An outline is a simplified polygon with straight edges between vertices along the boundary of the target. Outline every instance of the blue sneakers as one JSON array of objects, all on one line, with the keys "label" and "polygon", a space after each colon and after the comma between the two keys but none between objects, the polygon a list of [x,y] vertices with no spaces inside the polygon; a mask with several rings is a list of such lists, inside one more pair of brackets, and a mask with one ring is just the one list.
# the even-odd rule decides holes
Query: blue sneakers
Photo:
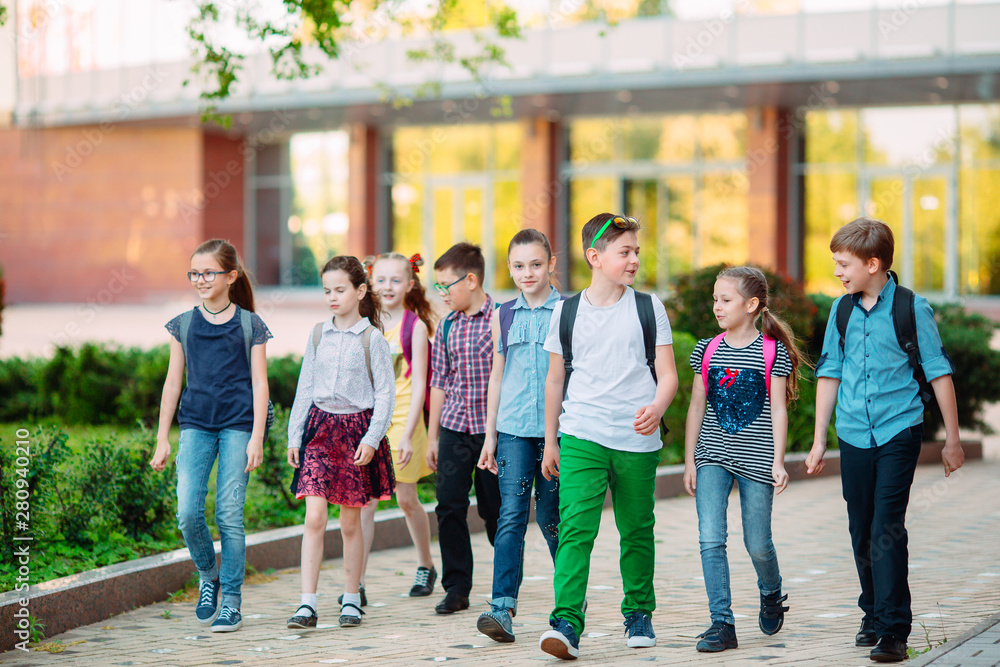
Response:
[{"label": "blue sneakers", "polygon": [[196,617],[199,622],[203,624],[207,624],[212,623],[216,619],[220,612],[219,603],[220,581],[217,577],[213,582],[201,582],[199,586],[199,599],[196,609]]},{"label": "blue sneakers", "polygon": [[546,632],[540,637],[540,647],[544,652],[564,660],[576,660],[579,653],[579,639],[575,631],[567,621],[559,619],[550,619],[550,624],[553,629]]},{"label": "blue sneakers", "polygon": [[217,618],[210,628],[211,632],[233,632],[239,630],[242,626],[242,619],[240,610],[228,606],[224,606],[219,613]]},{"label": "blue sneakers", "polygon": [[491,610],[481,614],[477,621],[477,628],[481,633],[498,642],[503,643],[511,643],[515,641],[515,636],[512,630],[512,618],[509,610],[497,607],[491,606]]},{"label": "blue sneakers", "polygon": [[627,638],[626,645],[631,648],[655,647],[656,643],[655,634],[653,630],[650,617],[642,612],[633,612],[626,617],[624,622]]}]

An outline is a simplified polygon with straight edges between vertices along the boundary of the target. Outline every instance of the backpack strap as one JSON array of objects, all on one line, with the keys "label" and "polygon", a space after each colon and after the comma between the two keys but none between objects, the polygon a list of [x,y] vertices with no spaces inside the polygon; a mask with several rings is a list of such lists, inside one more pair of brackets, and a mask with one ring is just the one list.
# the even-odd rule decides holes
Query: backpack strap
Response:
[{"label": "backpack strap", "polygon": [[[442,328],[440,336],[446,358],[448,354],[447,340],[448,335],[453,324],[454,320],[447,316],[443,321],[441,327]],[[434,344],[438,344],[436,340]]]},{"label": "backpack strap", "polygon": [[401,327],[401,345],[404,358],[407,363],[407,369],[404,375],[405,378],[410,378],[412,371],[412,345],[413,333],[415,322],[418,318],[416,314],[409,310],[404,310]]},{"label": "backpack strap", "polygon": [[242,308],[240,310],[240,318],[243,335],[246,357],[247,357],[248,369],[251,365],[252,324],[252,313],[249,311]]},{"label": "backpack strap", "polygon": [[714,337],[708,344],[703,354],[701,365],[701,374],[707,396],[708,393],[708,378],[709,366],[711,358],[723,340],[726,332],[723,332]]},{"label": "backpack strap", "polygon": [[658,382],[655,367],[655,353],[656,330],[655,316],[652,305],[652,295],[644,292],[635,291],[635,298],[638,315],[642,330],[645,353],[646,363],[653,377],[654,383]]},{"label": "backpack strap", "polygon": [[322,333],[322,328],[325,322],[325,321],[316,324],[313,329],[312,336],[312,342],[314,353],[318,348]]},{"label": "backpack strap", "polygon": [[369,325],[362,334],[362,341],[365,357],[366,366],[370,382],[374,388],[373,376],[371,367],[370,344],[371,335],[375,326]]},{"label": "backpack strap", "polygon": [[559,336],[563,355],[565,372],[563,392],[563,401],[567,397],[570,378],[573,371],[572,360],[573,360],[572,345],[573,329],[581,298],[582,292],[565,300],[561,313],[559,324]]},{"label": "backpack strap", "polygon": [[501,339],[501,347],[502,353],[506,355],[508,346],[508,334],[514,318],[515,314],[513,307],[516,303],[516,299],[504,303],[499,306],[499,320]]},{"label": "backpack strap", "polygon": [[927,385],[926,379],[920,363],[920,356],[915,319],[915,295],[912,290],[897,284],[893,302],[892,314],[895,333],[899,346],[906,354],[919,388],[918,392],[921,399],[925,404],[934,397]]},{"label": "backpack strap", "polygon": [[181,316],[179,336],[185,358],[185,364],[187,364],[188,356],[187,340],[193,316],[193,309],[184,312]]},{"label": "backpack strap", "polygon": [[763,353],[765,364],[765,381],[768,398],[770,398],[771,380],[771,374],[776,357],[776,352],[777,348],[775,339],[769,337],[765,335],[763,338]]},{"label": "backpack strap", "polygon": [[837,328],[840,335],[839,343],[842,357],[845,357],[845,342],[848,324],[854,305],[852,296],[848,294],[844,296],[839,300],[835,316]]}]

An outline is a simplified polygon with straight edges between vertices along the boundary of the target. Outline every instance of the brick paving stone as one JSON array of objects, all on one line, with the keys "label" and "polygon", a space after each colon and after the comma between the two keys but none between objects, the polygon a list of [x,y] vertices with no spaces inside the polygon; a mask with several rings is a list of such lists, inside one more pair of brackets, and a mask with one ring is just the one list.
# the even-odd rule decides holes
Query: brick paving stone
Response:
[{"label": "brick paving stone", "polygon": [[[541,534],[532,526],[527,535],[524,579],[514,628],[517,640],[515,644],[498,645],[476,631],[475,622],[491,594],[492,551],[484,533],[473,536],[476,570],[470,610],[445,617],[432,612],[443,593],[439,586],[430,598],[407,597],[415,557],[412,548],[373,553],[366,585],[369,601],[363,626],[347,629],[332,627],[309,631],[289,631],[283,624],[297,606],[300,580],[297,570],[280,571],[273,582],[243,588],[244,629],[232,634],[213,634],[193,620],[194,603],[158,603],[52,638],[64,642],[85,639],[62,654],[8,652],[0,656],[0,665],[56,665],[173,664],[378,665],[448,663],[463,665],[527,665],[556,662],[536,647],[553,603],[551,562]],[[659,500],[656,506],[656,569],[654,575],[658,607],[652,619],[659,646],[639,651],[624,646],[617,536],[611,511],[605,512],[594,553],[588,592],[589,612],[578,663],[596,664],[757,665],[871,665],[866,650],[852,646],[860,616],[856,603],[859,591],[850,548],[845,507],[838,477],[795,483],[776,499],[773,520],[774,539],[791,608],[782,633],[767,638],[756,627],[758,599],[754,570],[743,546],[738,498],[731,499],[729,517],[729,553],[739,649],[714,655],[697,654],[694,638],[710,624],[698,552],[697,521],[693,498]],[[910,646],[918,650],[958,636],[1000,610],[1000,462],[972,462],[946,480],[938,466],[922,466],[917,471],[908,516],[914,620]],[[319,624],[335,626],[343,574],[342,561],[331,560],[320,575]],[[962,667],[988,664],[982,654],[961,661]],[[954,650],[934,665],[959,664]],[[969,650],[988,645],[984,638],[968,644]]]}]

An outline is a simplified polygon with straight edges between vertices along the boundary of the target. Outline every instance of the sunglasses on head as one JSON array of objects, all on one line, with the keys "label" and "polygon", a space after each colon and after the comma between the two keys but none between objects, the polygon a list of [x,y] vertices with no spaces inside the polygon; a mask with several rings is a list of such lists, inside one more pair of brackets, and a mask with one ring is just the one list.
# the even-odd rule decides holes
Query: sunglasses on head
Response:
[{"label": "sunglasses on head", "polygon": [[590,245],[590,248],[594,248],[596,241],[599,240],[608,227],[613,224],[619,229],[627,229],[632,225],[636,225],[639,223],[634,218],[623,216],[615,216],[607,221],[600,229]]}]

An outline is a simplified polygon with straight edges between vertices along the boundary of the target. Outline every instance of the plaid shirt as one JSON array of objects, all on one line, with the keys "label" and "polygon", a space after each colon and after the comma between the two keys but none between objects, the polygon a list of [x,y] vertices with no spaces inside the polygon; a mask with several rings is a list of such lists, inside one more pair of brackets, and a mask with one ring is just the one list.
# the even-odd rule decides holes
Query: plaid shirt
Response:
[{"label": "plaid shirt", "polygon": [[488,294],[482,308],[471,316],[459,311],[452,312],[438,324],[435,341],[441,341],[444,320],[453,320],[445,345],[434,344],[431,363],[432,373],[431,386],[445,391],[445,399],[441,415],[441,426],[459,432],[474,434],[486,433],[487,394],[489,378],[491,372],[493,347],[491,329],[491,318],[495,303]]}]

